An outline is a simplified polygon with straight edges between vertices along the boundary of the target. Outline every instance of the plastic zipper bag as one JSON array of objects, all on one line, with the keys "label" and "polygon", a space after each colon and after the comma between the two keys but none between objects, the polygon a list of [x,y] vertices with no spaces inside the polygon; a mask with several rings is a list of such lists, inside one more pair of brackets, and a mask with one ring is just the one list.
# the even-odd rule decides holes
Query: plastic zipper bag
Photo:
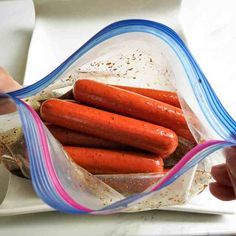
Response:
[{"label": "plastic zipper bag", "polygon": [[[139,211],[186,203],[189,198],[203,190],[210,181],[209,171],[213,163],[222,162],[224,154],[214,152],[228,146],[235,146],[235,122],[223,107],[195,61],[182,41],[175,32],[166,26],[155,22],[140,20],[127,20],[115,23],[105,28],[97,34],[50,74],[36,83],[17,91],[1,95],[1,104],[10,104],[14,109],[6,109],[1,117],[1,150],[1,158],[10,171],[19,175],[31,178],[35,190],[39,197],[52,207],[60,211],[71,213],[78,213],[105,214],[119,212]],[[50,98],[59,98],[69,93],[76,80],[89,78],[103,83],[164,90],[177,92],[181,106],[190,130],[198,145],[191,148],[171,170],[166,173],[153,174],[103,175],[93,175],[73,162],[63,150],[62,146],[53,136],[38,115],[39,109],[43,101]],[[142,186],[127,197],[116,185],[121,183],[122,188],[133,186]]]}]

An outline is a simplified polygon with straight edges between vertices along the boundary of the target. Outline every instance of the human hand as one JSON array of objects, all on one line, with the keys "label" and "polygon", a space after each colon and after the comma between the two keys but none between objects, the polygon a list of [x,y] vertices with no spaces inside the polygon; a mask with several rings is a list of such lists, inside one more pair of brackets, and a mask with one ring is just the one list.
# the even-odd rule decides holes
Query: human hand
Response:
[{"label": "human hand", "polygon": [[[21,85],[18,84],[4,69],[0,67],[0,93],[4,93],[16,90],[21,88]],[[9,113],[16,111],[16,107],[15,104],[10,98],[6,97],[0,97],[0,115],[6,114]]]},{"label": "human hand", "polygon": [[219,199],[225,201],[235,200],[236,198],[236,148],[228,148],[225,150],[226,158],[226,163],[224,164],[217,165],[212,167],[211,172],[212,175],[216,182],[210,184],[210,190],[213,195]]},{"label": "human hand", "polygon": [[4,69],[0,67],[0,93],[4,93],[16,90],[21,88],[20,84],[17,83]]}]

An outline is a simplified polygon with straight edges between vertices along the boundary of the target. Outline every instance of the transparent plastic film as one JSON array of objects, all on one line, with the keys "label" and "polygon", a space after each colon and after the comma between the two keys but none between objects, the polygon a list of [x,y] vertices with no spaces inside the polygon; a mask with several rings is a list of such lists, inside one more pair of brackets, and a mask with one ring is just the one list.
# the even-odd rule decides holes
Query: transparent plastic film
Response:
[{"label": "transparent plastic film", "polygon": [[10,97],[4,94],[0,94],[0,118],[1,122],[0,131],[0,159],[2,164],[12,173],[22,177],[30,177],[29,169],[29,165],[27,153],[27,149],[22,129],[21,122],[15,103]]},{"label": "transparent plastic film", "polygon": [[[203,74],[182,41],[171,29],[158,23],[140,20],[129,20],[115,23],[109,26],[97,34],[50,74],[37,83],[10,94],[16,103],[19,113],[15,112],[17,121],[9,120],[11,129],[1,130],[2,138],[6,131],[13,133],[17,125],[20,131],[18,138],[24,151],[27,146],[24,158],[24,170],[18,165],[18,175],[31,178],[36,192],[46,203],[58,210],[70,213],[81,213],[104,214],[113,213],[121,211],[140,211],[154,209],[174,205],[184,204],[188,199],[204,190],[210,180],[210,166],[224,161],[224,154],[215,152],[227,146],[234,146],[233,132],[234,124],[226,126],[224,121],[215,115],[220,104],[207,82]],[[174,153],[164,161],[165,169],[155,173],[98,173],[92,174],[72,161],[73,157],[64,151],[63,146],[50,129],[50,125],[42,116],[42,104],[52,98],[63,102],[59,104],[72,103],[74,108],[79,103],[74,100],[73,89],[76,82],[83,80],[94,81],[113,86],[126,86],[130,87],[174,92],[178,95],[180,106],[186,120],[189,129],[195,140],[188,140],[182,137],[178,137],[178,147]],[[1,141],[1,159],[7,158],[6,141]],[[99,139],[96,129],[85,134]],[[76,131],[68,125],[69,132]],[[123,151],[130,152],[129,147]],[[54,116],[61,116],[59,112]],[[4,121],[4,114],[0,119]],[[5,96],[3,99],[10,99]],[[61,105],[61,110],[65,109]],[[173,158],[174,162],[169,161]],[[12,169],[8,168],[13,174]]]},{"label": "transparent plastic film", "polygon": [[[89,206],[93,209],[99,209],[115,201],[122,199],[121,195],[96,178],[92,178],[90,173],[76,165],[72,161],[63,150],[61,144],[54,138],[40,119],[35,111],[27,105],[19,100],[13,100],[9,97],[4,95],[1,98],[1,108],[6,105],[7,107],[1,117],[1,122],[4,126],[1,127],[1,159],[3,163],[9,171],[21,177],[31,178],[34,186],[37,193],[46,203],[55,208],[62,211],[66,209],[63,205],[70,206],[60,197],[63,193],[72,205],[76,205],[79,209],[79,213],[90,211]],[[75,199],[71,198],[72,195]],[[57,205],[58,202],[60,207]]]}]

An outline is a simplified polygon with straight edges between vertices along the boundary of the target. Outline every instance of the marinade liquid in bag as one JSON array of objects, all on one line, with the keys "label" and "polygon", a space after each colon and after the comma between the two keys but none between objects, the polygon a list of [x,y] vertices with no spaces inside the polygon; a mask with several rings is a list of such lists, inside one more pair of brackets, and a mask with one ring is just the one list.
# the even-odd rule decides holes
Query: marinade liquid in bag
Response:
[{"label": "marinade liquid in bag", "polygon": [[[175,32],[166,26],[155,22],[140,20],[126,20],[111,24],[98,33],[49,75],[32,85],[10,93],[1,95],[0,100],[1,107],[0,146],[0,151],[2,162],[12,173],[25,178],[31,178],[35,190],[39,197],[52,207],[60,211],[71,213],[78,213],[105,214],[119,212],[141,211],[173,205],[183,204],[191,197],[203,191],[210,181],[210,176],[209,172],[212,165],[224,161],[224,154],[220,150],[228,146],[235,146],[235,122],[223,107],[203,74],[183,42]],[[39,115],[42,103],[51,98],[58,98],[67,101],[72,99],[72,90],[76,81],[85,79],[100,82],[104,84],[152,89],[176,92],[182,110],[192,137],[191,143],[184,138],[179,138],[177,150],[171,155],[175,158],[174,164],[166,158],[165,165],[171,169],[152,173],[94,173],[86,170],[72,161],[71,156],[64,151],[62,145],[53,135],[47,123],[43,122]],[[96,137],[98,131],[95,129],[89,132]],[[69,101],[75,105],[75,101]],[[56,116],[60,117],[60,111]]]}]

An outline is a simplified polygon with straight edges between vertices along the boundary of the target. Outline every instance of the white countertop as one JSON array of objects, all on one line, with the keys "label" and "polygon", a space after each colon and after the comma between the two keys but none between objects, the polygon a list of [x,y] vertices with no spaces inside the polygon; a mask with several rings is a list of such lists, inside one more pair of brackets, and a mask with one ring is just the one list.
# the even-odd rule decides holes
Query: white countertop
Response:
[{"label": "white countertop", "polygon": [[[180,212],[160,211],[143,212],[128,214],[121,214],[105,216],[81,216],[69,215],[57,212],[40,213],[25,215],[0,217],[0,235],[41,235],[53,235],[54,232],[59,236],[68,233],[71,235],[169,235],[230,235],[236,235],[236,215],[226,215],[220,216],[216,215],[198,214]],[[34,23],[34,19],[33,6],[30,0],[13,0],[9,1],[0,1],[0,13],[1,17],[0,26],[0,65],[4,67],[19,81],[23,81],[29,43]],[[144,14],[135,14],[142,12],[142,8],[138,5],[143,1],[136,1],[135,9],[122,13],[123,9],[122,4],[126,2],[122,0],[118,11],[118,15],[113,12],[112,21],[124,18],[148,18],[149,13],[147,5]],[[103,20],[101,13],[100,13],[98,22],[96,22],[97,30],[111,22],[107,20]],[[79,46],[96,32],[90,30],[79,41]],[[84,13],[84,19],[88,22],[94,16],[88,14],[88,18],[85,17],[86,13]],[[152,12],[149,19],[155,19],[155,14]],[[165,22],[161,14],[156,17]],[[175,1],[176,9],[181,1]],[[84,9],[89,12],[91,10],[88,6]],[[72,40],[75,49],[78,45]],[[168,12],[166,8],[161,8],[161,10]],[[59,55],[63,58],[68,55]],[[53,68],[53,64],[48,66]],[[105,4],[109,2],[104,0]],[[82,0],[81,3],[86,4]],[[39,78],[43,75],[39,74]]]},{"label": "white countertop", "polygon": [[101,236],[99,235],[114,236],[120,235],[131,236],[167,235],[235,235],[235,217],[229,216],[208,215],[161,211],[150,211],[148,212],[144,212],[129,214],[119,214],[111,216],[80,216],[68,215],[56,212],[32,214],[23,216],[18,216],[4,217],[0,218],[0,231],[1,235],[18,235],[22,236],[33,235],[38,235],[43,236],[56,234],[57,236],[66,235],[84,235],[82,236],[92,235]]}]

